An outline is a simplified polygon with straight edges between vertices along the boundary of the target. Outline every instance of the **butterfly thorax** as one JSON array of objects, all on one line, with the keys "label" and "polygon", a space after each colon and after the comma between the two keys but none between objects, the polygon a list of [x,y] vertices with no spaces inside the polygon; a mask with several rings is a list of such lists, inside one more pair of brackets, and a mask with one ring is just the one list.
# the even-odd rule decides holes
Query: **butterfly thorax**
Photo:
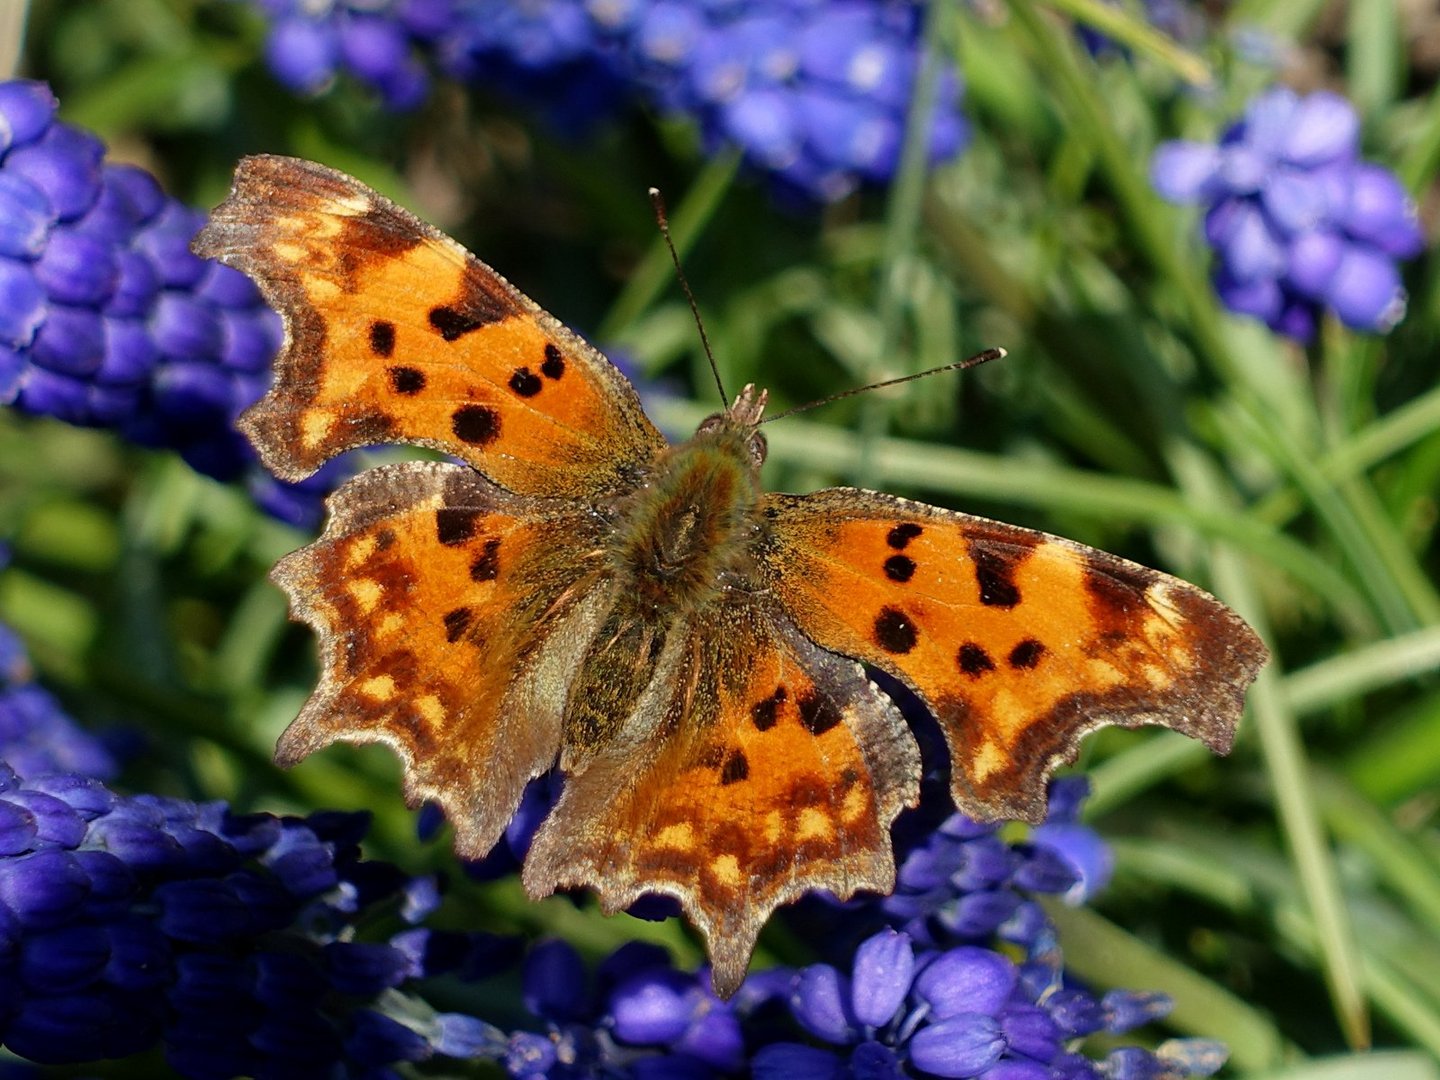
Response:
[{"label": "butterfly thorax", "polygon": [[[598,750],[612,743],[632,714],[648,715],[644,693],[650,685],[692,680],[686,642],[697,642],[697,626],[715,624],[727,598],[759,588],[752,562],[756,536],[761,527],[759,470],[764,458],[764,441],[754,426],[765,401],[748,387],[734,407],[704,422],[691,440],[659,452],[646,480],[618,508],[606,553],[613,584],[611,608],[598,625],[571,685],[565,712],[561,768],[574,773]],[[640,719],[640,728],[660,718]]]},{"label": "butterfly thorax", "polygon": [[691,440],[661,452],[648,479],[625,504],[615,530],[612,557],[621,602],[646,620],[675,621],[704,607],[726,590],[743,582],[758,523],[758,504],[762,491],[758,475],[765,456],[765,442],[754,426],[765,401],[748,387],[731,409],[705,420]]}]

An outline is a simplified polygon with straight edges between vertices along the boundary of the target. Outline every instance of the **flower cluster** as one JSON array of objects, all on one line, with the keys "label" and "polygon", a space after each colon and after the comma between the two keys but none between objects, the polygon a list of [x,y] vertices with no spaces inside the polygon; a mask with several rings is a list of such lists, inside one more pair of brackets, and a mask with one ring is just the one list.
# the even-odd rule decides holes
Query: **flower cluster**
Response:
[{"label": "flower cluster", "polygon": [[1048,893],[1078,904],[1103,885],[1111,868],[1108,848],[1077,816],[1089,787],[1081,777],[1052,782],[1049,819],[1021,841],[1005,841],[997,828],[954,814],[901,849],[897,886],[891,896],[846,905],[826,927],[826,938],[846,943],[832,962],[812,965],[793,975],[787,994],[789,1010],[807,1040],[777,1037],[754,1057],[755,1076],[825,1078],[867,1075],[981,1077],[987,1080],[1124,1077],[1172,1078],[1208,1076],[1224,1064],[1224,1047],[1206,1040],[1172,1040],[1155,1053],[1127,1046],[1098,1061],[1075,1052],[1077,1042],[1092,1034],[1118,1035],[1166,1014],[1171,1006],[1165,995],[1114,991],[1098,997],[1067,979],[1054,927],[1035,897]]},{"label": "flower cluster", "polygon": [[265,53],[272,72],[286,86],[300,94],[316,94],[326,89],[342,69],[381,95],[387,106],[398,111],[412,108],[425,98],[429,82],[413,42],[443,29],[448,19],[450,3],[370,3],[341,1],[320,6],[295,0],[254,0],[271,21]]},{"label": "flower cluster", "polygon": [[361,860],[357,844],[366,829],[366,816],[321,812],[304,819],[233,815],[225,806],[149,796],[121,797],[92,778],[58,773],[22,780],[6,767],[0,770],[0,987],[0,1041],[16,1054],[43,1063],[83,1062],[132,1054],[162,1043],[170,1065],[185,1076],[278,1075],[360,1075],[364,1069],[439,1055],[469,1056],[490,1031],[471,1017],[438,1015],[399,990],[414,979],[506,956],[486,935],[459,935],[470,957],[460,957],[456,941],[432,942],[430,932],[416,927],[375,943],[356,940],[357,923],[384,907],[413,922],[427,915],[436,901],[432,880],[409,880],[393,866]]},{"label": "flower cluster", "polygon": [[[161,1043],[171,1067],[189,1078],[251,1075],[374,1075],[379,1066],[441,1056],[466,1057],[506,1044],[505,1036],[470,1016],[437,1013],[405,990],[417,979],[448,974],[475,980],[512,966],[519,944],[490,935],[432,931],[417,925],[440,903],[434,878],[410,879],[392,865],[361,859],[358,845],[367,828],[367,816],[323,811],[302,819],[233,814],[224,804],[116,794],[101,782],[118,768],[103,744],[81,729],[31,677],[22,644],[10,629],[0,624],[0,1046],[43,1064],[85,1062],[137,1053]],[[362,943],[356,934],[379,914],[402,926],[386,940]]]},{"label": "flower cluster", "polygon": [[1205,205],[1204,235],[1215,253],[1214,287],[1228,308],[1261,320],[1276,331],[1302,342],[1311,339],[1322,311],[1331,309],[1347,327],[1385,333],[1403,317],[1406,299],[1396,262],[1418,254],[1424,243],[1413,203],[1393,173],[1359,157],[1359,120],[1352,106],[1338,95],[1321,91],[1302,97],[1282,86],[1260,94],[1216,145],[1186,141],[1168,142],[1158,148],[1152,164],[1152,179],[1160,194],[1171,201]]},{"label": "flower cluster", "polygon": [[977,823],[961,814],[952,814],[902,855],[895,892],[878,902],[885,921],[927,945],[988,942],[996,938],[1037,952],[1050,946],[1048,918],[1033,897],[1038,894],[1059,895],[1078,903],[1099,890],[1109,876],[1108,850],[1093,831],[1075,820],[1089,786],[1079,777],[1052,782],[1050,817],[1024,843],[1005,842],[994,825]]},{"label": "flower cluster", "polygon": [[[522,1002],[530,1016],[509,1030],[467,1014],[436,1012],[418,992],[419,981],[442,976],[471,983],[511,971],[522,950],[517,940],[484,933],[434,930],[420,925],[439,905],[438,883],[359,856],[367,815],[320,812],[303,819],[233,814],[224,804],[116,794],[81,767],[114,765],[75,754],[72,744],[89,738],[54,709],[39,732],[0,723],[0,1044],[24,1058],[49,1065],[93,1061],[163,1048],[168,1063],[180,1076],[390,1076],[389,1065],[442,1057],[495,1061],[514,1077],[613,1075],[729,1075],[743,1067],[745,1051],[737,1003],[721,1003],[709,989],[707,973],[678,973],[661,949],[637,944],[621,948],[600,966],[591,991],[579,955],[562,942],[538,943],[524,962]],[[23,680],[23,651],[7,628],[0,627],[5,672]],[[365,929],[389,923],[400,929],[379,940],[359,940]],[[48,758],[32,745],[47,732],[53,744]],[[5,758],[31,763],[23,778]]]},{"label": "flower cluster", "polygon": [[511,1077],[562,1078],[587,1076],[682,1077],[702,1078],[735,1075],[743,1071],[747,1060],[746,1020],[768,997],[750,987],[728,1002],[719,1001],[709,987],[708,973],[677,972],[663,949],[638,942],[622,946],[598,966],[592,986],[578,953],[565,942],[553,940],[539,942],[525,959],[521,996],[526,1009],[536,1020],[506,1036],[503,1051],[489,1055],[500,1059]]},{"label": "flower cluster", "polygon": [[[837,200],[863,182],[887,182],[898,168],[905,119],[919,67],[920,7],[905,0],[867,0],[710,3],[694,0],[639,5],[631,0],[547,0],[527,5],[449,0],[367,3],[349,0],[318,6],[291,0],[254,0],[272,17],[267,58],[278,78],[300,92],[318,92],[343,68],[377,91],[392,108],[408,107],[424,93],[417,57],[425,55],[450,78],[497,88],[539,104],[572,130],[613,110],[627,97],[697,121],[707,146],[736,145],[750,166],[771,176],[782,190],[818,202]],[[949,158],[964,148],[969,132],[959,109],[960,85],[954,70],[945,70],[930,125],[928,149],[932,162]]]},{"label": "flower cluster", "polygon": [[[110,779],[119,769],[114,756],[102,741],[79,726],[50,692],[34,681],[26,652],[20,639],[7,627],[0,623],[0,758],[21,775],[35,776],[53,773],[72,773],[100,779]],[[8,553],[0,548],[0,570],[8,563]]]},{"label": "flower cluster", "polygon": [[113,427],[140,444],[176,449],[197,470],[221,479],[250,477],[262,506],[286,520],[308,525],[319,517],[319,496],[335,479],[333,473],[304,487],[284,486],[260,470],[246,441],[232,428],[235,416],[264,392],[280,337],[280,325],[245,275],[190,253],[189,240],[203,222],[202,215],[165,196],[154,179],[140,168],[106,163],[102,144],[91,135],[56,119],[56,100],[42,83],[16,80],[0,83],[0,310],[0,402],[81,425]]},{"label": "flower cluster", "polygon": [[924,1075],[1011,1080],[1100,1080],[1105,1077],[1181,1077],[1210,1075],[1225,1062],[1224,1048],[1206,1040],[1173,1040],[1152,1054],[1134,1047],[1121,1048],[1099,1063],[1070,1049],[1075,1041],[1101,1031],[1118,1035],[1169,1012],[1169,1000],[1160,995],[1113,991],[1098,999],[1083,990],[1063,985],[1053,968],[1038,962],[1017,963],[1002,953],[981,947],[921,948],[905,933],[886,928],[865,940],[856,950],[848,974],[827,963],[809,966],[794,977],[787,1000],[793,1017],[813,1041],[777,1040],[760,1049],[753,1060],[756,1078],[825,1078]]}]

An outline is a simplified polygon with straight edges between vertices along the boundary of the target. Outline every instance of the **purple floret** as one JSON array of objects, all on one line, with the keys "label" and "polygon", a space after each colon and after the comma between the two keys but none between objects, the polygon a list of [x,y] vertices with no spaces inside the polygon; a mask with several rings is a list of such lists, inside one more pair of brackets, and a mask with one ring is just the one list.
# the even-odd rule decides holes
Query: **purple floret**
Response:
[{"label": "purple floret", "polygon": [[1204,237],[1216,256],[1212,279],[1222,301],[1229,309],[1261,320],[1277,332],[1303,342],[1312,338],[1320,316],[1328,309],[1350,328],[1384,334],[1404,317],[1406,298],[1397,263],[1418,254],[1425,244],[1413,202],[1391,171],[1359,158],[1359,118],[1348,101],[1326,90],[1303,97],[1281,86],[1260,94],[1216,145],[1189,141],[1164,142],[1157,150],[1151,165],[1152,182],[1166,200],[1205,207]]}]

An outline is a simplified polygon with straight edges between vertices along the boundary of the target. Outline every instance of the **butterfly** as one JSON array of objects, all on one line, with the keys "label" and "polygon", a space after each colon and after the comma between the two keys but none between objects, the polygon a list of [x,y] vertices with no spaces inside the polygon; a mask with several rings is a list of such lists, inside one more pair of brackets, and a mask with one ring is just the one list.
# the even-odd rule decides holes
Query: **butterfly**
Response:
[{"label": "butterfly", "polygon": [[585,885],[614,913],[649,892],[673,896],[705,938],[719,995],[737,989],[769,913],[809,890],[890,892],[896,879],[889,826],[919,796],[920,752],[895,703],[868,678],[864,664],[896,678],[933,710],[949,748],[954,804],[971,818],[1041,820],[1050,772],[1075,756],[1079,737],[1102,724],[1164,724],[1225,753],[1266,648],[1239,617],[1204,591],[1167,575],[1057,537],[871,491],[840,487],[799,496],[762,490],[764,392],[749,386],[685,442],[670,446],[644,413],[635,389],[607,359],[452,240],[350,177],[306,160],[248,157],[193,249],[249,274],[287,325],[273,387],[239,422],[269,469],[297,481],[347,449],[381,443],[419,444],[464,462],[414,461],[370,468],[332,494],[322,537],[278,563],[273,576],[320,640],[319,684],[276,748],[285,767],[334,741],[387,744],[402,760],[408,801],[436,800],[452,822],[460,855],[480,858],[498,841],[530,780],[559,765],[564,790],[533,840],[521,877],[530,897]]}]

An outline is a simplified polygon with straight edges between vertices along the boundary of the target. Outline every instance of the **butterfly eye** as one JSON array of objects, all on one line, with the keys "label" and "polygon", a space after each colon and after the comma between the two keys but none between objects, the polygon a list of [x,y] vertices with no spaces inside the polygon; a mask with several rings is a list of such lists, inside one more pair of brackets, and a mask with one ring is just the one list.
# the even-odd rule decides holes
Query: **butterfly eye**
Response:
[{"label": "butterfly eye", "polygon": [[699,425],[696,431],[696,436],[710,433],[720,428],[724,423],[726,418],[723,413],[716,413],[705,418]]},{"label": "butterfly eye", "polygon": [[768,452],[768,443],[764,435],[757,430],[751,435],[748,447],[753,467],[759,469],[765,462]]}]

